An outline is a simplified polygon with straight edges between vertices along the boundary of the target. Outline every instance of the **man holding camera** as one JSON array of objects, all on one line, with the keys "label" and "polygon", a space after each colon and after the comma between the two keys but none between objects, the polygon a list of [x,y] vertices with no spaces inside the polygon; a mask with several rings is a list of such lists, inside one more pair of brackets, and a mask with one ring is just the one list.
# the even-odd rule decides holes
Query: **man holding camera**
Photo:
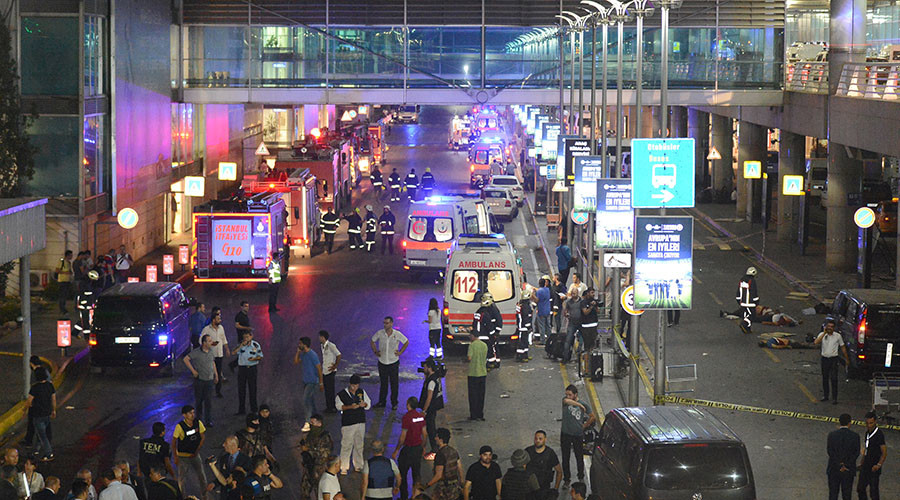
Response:
[{"label": "man holding camera", "polygon": [[431,446],[432,453],[438,449],[434,438],[436,430],[436,415],[438,411],[444,407],[443,393],[441,379],[443,375],[443,370],[439,368],[433,357],[429,357],[423,364],[423,372],[425,376],[421,393],[419,399],[422,411],[425,415],[426,428]]}]

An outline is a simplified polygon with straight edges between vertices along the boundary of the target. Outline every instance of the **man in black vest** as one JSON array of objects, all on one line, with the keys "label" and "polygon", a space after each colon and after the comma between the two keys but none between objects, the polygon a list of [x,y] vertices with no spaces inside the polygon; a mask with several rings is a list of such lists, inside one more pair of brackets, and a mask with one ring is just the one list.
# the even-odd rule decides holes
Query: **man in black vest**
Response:
[{"label": "man in black vest", "polygon": [[365,410],[371,407],[371,402],[369,396],[360,386],[361,378],[355,374],[350,377],[349,386],[340,392],[335,399],[336,406],[341,410],[341,449],[340,454],[341,474],[346,475],[350,465],[352,456],[354,468],[357,472],[362,470],[363,462],[363,451],[366,419]]},{"label": "man in black vest", "polygon": [[183,418],[176,426],[173,435],[172,448],[175,454],[175,464],[178,470],[178,480],[181,491],[185,490],[185,481],[188,471],[192,470],[201,488],[203,500],[207,500],[206,487],[208,483],[199,450],[202,446],[205,439],[206,428],[202,422],[196,418],[194,406],[184,405],[181,411]]},{"label": "man in black vest", "polygon": [[426,429],[430,441],[432,454],[437,451],[437,446],[434,438],[436,431],[436,413],[444,407],[443,391],[442,388],[441,377],[437,372],[437,367],[436,363],[432,357],[428,357],[425,362],[423,368],[425,377],[419,400],[421,409],[425,415]]},{"label": "man in black vest", "polygon": [[860,450],[860,439],[858,434],[849,429],[851,422],[851,416],[845,413],[840,415],[839,420],[840,428],[828,434],[827,443],[828,462],[826,471],[828,479],[829,493],[829,500],[837,500],[839,491],[841,492],[843,500],[851,500],[853,482],[856,470],[856,463]]},{"label": "man in black vest", "polygon": [[392,459],[384,456],[385,446],[383,442],[375,440],[372,444],[372,450],[373,456],[363,465],[362,490],[361,497],[365,499],[390,499],[399,493],[399,486],[401,479],[398,464]]}]

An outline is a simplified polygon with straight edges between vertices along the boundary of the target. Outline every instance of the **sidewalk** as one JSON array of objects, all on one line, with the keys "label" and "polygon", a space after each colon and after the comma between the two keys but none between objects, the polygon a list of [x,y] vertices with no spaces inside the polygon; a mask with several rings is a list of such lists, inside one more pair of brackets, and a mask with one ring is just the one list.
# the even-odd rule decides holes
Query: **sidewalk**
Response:
[{"label": "sidewalk", "polygon": [[[75,339],[73,330],[72,345],[68,348],[65,356],[57,346],[56,339],[57,321],[61,319],[76,320],[77,316],[73,297],[68,303],[69,315],[61,315],[55,300],[46,302],[39,300],[40,295],[33,295],[32,300],[32,332],[31,337],[32,353],[49,361],[54,370],[53,377],[57,390],[64,380],[66,368],[88,358],[87,339]],[[9,432],[22,417],[21,408],[23,389],[23,360],[21,356],[23,348],[21,327],[8,331],[0,337],[0,372],[7,374],[5,382],[0,389],[0,411],[4,411],[0,418],[0,439],[5,438]],[[146,265],[157,265],[159,281],[164,281],[163,270],[163,254],[174,254],[176,263],[171,280],[180,282],[186,289],[192,282],[192,273],[189,265],[185,266],[183,273],[177,261],[179,244],[190,244],[190,233],[184,233],[165,245],[136,261],[132,267],[132,276],[138,276],[144,282]]]},{"label": "sidewalk", "polygon": [[[795,241],[778,241],[774,221],[765,235],[765,250],[763,254],[763,233],[761,224],[752,224],[746,221],[735,221],[733,204],[703,204],[687,211],[697,218],[698,222],[712,228],[724,237],[714,242],[695,241],[695,244],[716,244],[720,242],[752,253],[760,264],[770,268],[798,289],[810,294],[810,299],[830,305],[839,289],[857,286],[857,274],[850,272],[845,272],[827,269],[825,265],[825,253],[824,234],[810,234],[806,255],[800,255],[799,247]],[[884,275],[880,278],[873,275],[872,288],[894,288],[894,278]]]}]

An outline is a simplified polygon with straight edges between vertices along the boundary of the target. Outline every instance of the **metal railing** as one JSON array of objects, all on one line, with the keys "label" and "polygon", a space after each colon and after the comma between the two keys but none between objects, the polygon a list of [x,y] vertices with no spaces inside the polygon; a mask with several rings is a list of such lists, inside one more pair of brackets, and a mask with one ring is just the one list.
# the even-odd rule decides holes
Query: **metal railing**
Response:
[{"label": "metal railing", "polygon": [[801,62],[787,63],[785,71],[785,90],[789,91],[822,94],[827,94],[829,90],[828,77],[828,62],[806,61],[799,61]]},{"label": "metal railing", "polygon": [[900,63],[868,63],[864,64],[844,64],[836,92],[837,96],[896,101],[900,98]]}]

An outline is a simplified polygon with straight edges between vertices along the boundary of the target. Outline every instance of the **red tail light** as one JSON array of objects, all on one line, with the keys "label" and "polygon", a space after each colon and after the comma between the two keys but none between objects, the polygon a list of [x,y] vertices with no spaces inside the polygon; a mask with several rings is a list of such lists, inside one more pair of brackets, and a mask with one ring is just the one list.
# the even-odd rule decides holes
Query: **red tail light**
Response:
[{"label": "red tail light", "polygon": [[511,202],[510,200],[506,200],[505,202],[505,206],[507,207],[511,207]]},{"label": "red tail light", "polygon": [[864,311],[861,319],[859,325],[857,335],[857,343],[860,348],[865,344],[866,328],[867,327],[866,312]]},{"label": "red tail light", "polygon": [[151,367],[158,367],[160,366],[158,362],[152,362],[148,365]]},{"label": "red tail light", "polygon": [[443,315],[446,317],[450,316],[449,315],[449,306],[447,302],[445,301],[443,305]]},{"label": "red tail light", "polygon": [[97,339],[96,334],[91,333],[89,337],[89,345],[94,346],[96,346],[98,342],[97,343]]},{"label": "red tail light", "polygon": [[407,242],[408,241],[404,240],[402,242],[402,247],[405,248],[407,247]]}]

